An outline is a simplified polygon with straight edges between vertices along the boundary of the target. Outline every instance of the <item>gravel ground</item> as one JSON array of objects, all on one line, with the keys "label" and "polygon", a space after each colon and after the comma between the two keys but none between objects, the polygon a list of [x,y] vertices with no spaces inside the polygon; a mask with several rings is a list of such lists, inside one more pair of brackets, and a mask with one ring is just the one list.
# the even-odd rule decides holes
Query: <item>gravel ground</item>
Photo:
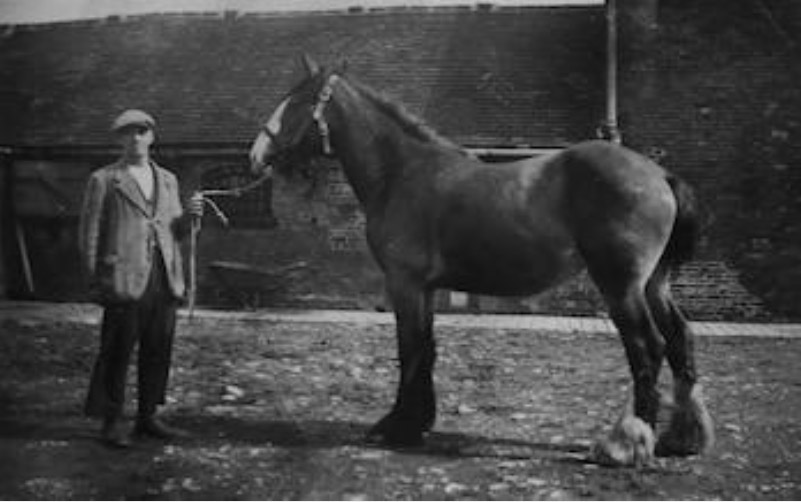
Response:
[{"label": "gravel ground", "polygon": [[361,441],[368,428],[388,410],[394,396],[396,377],[395,341],[391,327],[326,323],[213,321],[180,324],[170,394],[164,414],[168,421],[191,431],[192,438],[171,443],[141,441],[128,451],[108,450],[97,441],[97,424],[81,417],[81,405],[98,341],[98,327],[85,324],[4,320],[0,342],[0,499],[347,499],[461,499],[490,500],[557,499],[801,499],[801,365],[801,338],[702,337],[698,342],[699,368],[718,436],[716,448],[707,456],[685,459],[660,459],[646,468],[604,468],[585,461],[591,441],[608,430],[621,409],[630,381],[619,340],[609,334],[573,334],[526,330],[450,327],[438,328],[439,356],[436,375],[440,418],[425,447],[400,452],[367,446]]}]

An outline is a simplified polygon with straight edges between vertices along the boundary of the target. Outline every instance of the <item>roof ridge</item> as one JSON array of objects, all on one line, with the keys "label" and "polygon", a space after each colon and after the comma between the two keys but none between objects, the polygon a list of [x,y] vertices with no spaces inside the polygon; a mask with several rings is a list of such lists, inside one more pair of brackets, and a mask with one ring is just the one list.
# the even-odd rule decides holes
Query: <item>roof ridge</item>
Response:
[{"label": "roof ridge", "polygon": [[369,7],[357,5],[339,9],[301,10],[252,11],[236,9],[187,11],[160,11],[125,14],[114,14],[103,16],[74,19],[16,23],[10,22],[0,22],[0,29],[17,29],[34,31],[57,27],[101,26],[107,24],[133,22],[154,18],[175,19],[185,18],[190,19],[204,18],[225,20],[233,18],[284,18],[338,16],[364,16],[394,14],[452,14],[456,13],[501,14],[515,14],[534,11],[557,11],[562,12],[584,10],[596,10],[604,8],[602,4],[528,5],[500,5],[483,2],[469,5],[408,5]]}]

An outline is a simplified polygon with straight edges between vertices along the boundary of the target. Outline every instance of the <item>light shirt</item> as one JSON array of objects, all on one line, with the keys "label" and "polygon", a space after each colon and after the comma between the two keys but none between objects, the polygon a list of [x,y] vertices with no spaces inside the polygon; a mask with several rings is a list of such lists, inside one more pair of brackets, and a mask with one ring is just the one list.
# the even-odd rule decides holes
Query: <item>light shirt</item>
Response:
[{"label": "light shirt", "polygon": [[148,201],[152,201],[154,193],[154,176],[152,167],[150,165],[142,166],[135,166],[129,165],[128,170],[136,181],[144,197]]}]

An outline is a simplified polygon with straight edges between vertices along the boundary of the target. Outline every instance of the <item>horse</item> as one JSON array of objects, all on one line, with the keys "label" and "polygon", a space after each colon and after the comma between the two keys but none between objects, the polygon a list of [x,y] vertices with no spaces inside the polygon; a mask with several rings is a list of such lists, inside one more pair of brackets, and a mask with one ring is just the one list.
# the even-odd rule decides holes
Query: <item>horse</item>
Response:
[{"label": "horse", "polygon": [[[670,272],[693,255],[701,227],[692,187],[645,156],[603,139],[581,142],[552,154],[504,163],[486,163],[444,137],[400,105],[340,70],[327,70],[306,55],[304,79],[287,93],[251,144],[250,159],[253,173],[295,169],[320,156],[337,157],[365,215],[367,245],[385,277],[386,291],[394,309],[400,376],[393,408],[370,429],[367,440],[391,447],[420,446],[437,419],[433,378],[436,350],[433,328],[433,295],[439,288],[496,296],[537,294],[586,269],[608,307],[609,315],[620,334],[633,381],[633,401],[608,436],[596,442],[590,456],[603,464],[630,465],[651,461],[656,455],[687,456],[708,451],[714,440],[712,422],[703,400],[695,362],[693,333],[670,291]],[[665,357],[674,379],[672,414],[663,433],[654,440],[660,400],[657,381]]]}]

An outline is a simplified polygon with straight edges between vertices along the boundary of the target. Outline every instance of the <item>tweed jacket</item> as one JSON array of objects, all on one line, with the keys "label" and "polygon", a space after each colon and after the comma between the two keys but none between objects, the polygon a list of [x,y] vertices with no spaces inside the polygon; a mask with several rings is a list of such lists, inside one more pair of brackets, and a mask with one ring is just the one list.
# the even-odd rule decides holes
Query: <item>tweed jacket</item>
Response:
[{"label": "tweed jacket", "polygon": [[88,182],[83,202],[79,230],[79,246],[82,262],[89,279],[91,298],[101,304],[117,303],[137,300],[143,296],[156,256],[156,245],[160,248],[171,292],[177,300],[185,294],[185,282],[179,241],[187,234],[188,221],[181,204],[177,179],[172,173],[152,163],[154,175],[154,202],[148,203],[137,183],[122,162],[118,161],[94,172]]}]

